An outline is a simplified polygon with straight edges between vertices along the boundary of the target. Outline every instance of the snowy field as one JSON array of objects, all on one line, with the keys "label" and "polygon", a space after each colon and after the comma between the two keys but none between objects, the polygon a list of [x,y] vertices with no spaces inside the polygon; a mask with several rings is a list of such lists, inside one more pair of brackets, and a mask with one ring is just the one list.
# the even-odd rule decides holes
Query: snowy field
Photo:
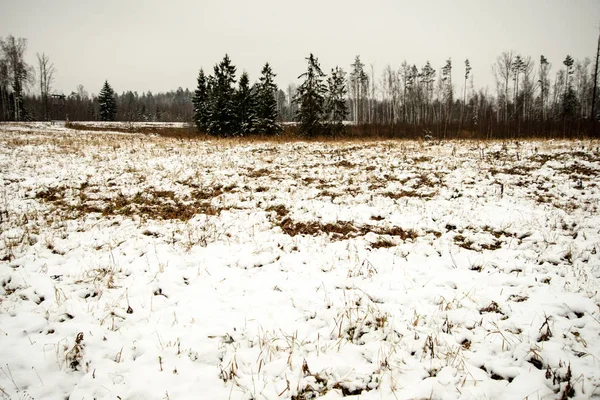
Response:
[{"label": "snowy field", "polygon": [[374,399],[600,399],[600,145],[597,141],[485,142],[413,142],[283,143],[179,140],[150,135],[75,131],[45,124],[0,125],[0,399]]}]

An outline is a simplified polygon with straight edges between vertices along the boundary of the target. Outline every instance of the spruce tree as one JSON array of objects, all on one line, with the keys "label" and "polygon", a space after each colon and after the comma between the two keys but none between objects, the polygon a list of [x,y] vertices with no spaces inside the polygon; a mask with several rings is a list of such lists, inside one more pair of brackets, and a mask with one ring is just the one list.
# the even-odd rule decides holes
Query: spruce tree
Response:
[{"label": "spruce tree", "polygon": [[207,80],[203,70],[201,68],[197,80],[197,87],[194,93],[193,99],[194,111],[194,121],[197,127],[200,132],[208,132],[209,112],[209,96]]},{"label": "spruce tree", "polygon": [[571,76],[574,74],[573,66],[574,62],[573,58],[568,54],[563,63],[566,67],[566,79],[565,90],[562,95],[562,113],[564,118],[572,118],[576,116],[577,109],[578,105],[577,97],[575,92],[573,88]]},{"label": "spruce tree", "polygon": [[239,79],[238,88],[235,96],[236,116],[236,124],[238,127],[238,135],[243,136],[254,133],[257,125],[256,106],[256,91],[250,87],[248,74],[244,71]]},{"label": "spruce tree", "polygon": [[345,73],[341,68],[337,67],[331,70],[331,74],[327,81],[328,88],[326,100],[326,111],[328,119],[330,123],[330,132],[334,135],[338,135],[344,132],[343,122],[346,118],[348,113],[348,107],[346,101],[347,90],[345,80]]},{"label": "spruce tree", "polygon": [[114,121],[116,117],[117,110],[117,106],[114,91],[106,80],[100,92],[98,97],[99,107],[99,114],[100,120],[105,121]]},{"label": "spruce tree", "polygon": [[208,126],[209,133],[220,136],[226,136],[235,134],[239,130],[236,123],[235,106],[235,87],[234,89],[236,68],[231,62],[227,54],[219,64],[214,66],[214,77],[210,80],[210,108]]},{"label": "spruce tree", "polygon": [[257,86],[257,122],[256,131],[261,134],[272,135],[280,132],[280,128],[277,122],[278,115],[276,95],[277,91],[277,86],[272,79],[276,76],[273,72],[268,62],[266,63],[261,72],[262,75]]},{"label": "spruce tree", "polygon": [[294,102],[299,105],[299,109],[296,114],[296,119],[300,124],[299,128],[301,135],[309,136],[314,136],[322,133],[326,87],[323,81],[324,74],[321,70],[317,59],[311,53],[308,59],[307,71],[298,77],[306,79],[298,89]]}]

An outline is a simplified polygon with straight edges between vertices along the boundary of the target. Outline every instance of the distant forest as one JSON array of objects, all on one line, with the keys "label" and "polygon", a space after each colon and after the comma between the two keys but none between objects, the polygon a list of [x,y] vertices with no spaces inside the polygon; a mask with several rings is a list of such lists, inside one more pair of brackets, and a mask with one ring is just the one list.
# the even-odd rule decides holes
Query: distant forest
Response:
[{"label": "distant forest", "polygon": [[[389,65],[377,73],[372,66],[367,69],[359,56],[347,63],[348,71],[338,66],[326,74],[321,71],[317,58],[311,54],[297,84],[292,82],[283,90],[274,83],[275,73],[267,63],[260,78],[252,85],[246,73],[237,74],[237,69],[227,55],[215,67],[211,74],[201,70],[198,76],[198,86],[192,90],[180,88],[164,93],[125,91],[118,93],[106,82],[98,82],[99,95],[90,94],[81,84],[67,95],[55,93],[52,86],[56,70],[47,54],[36,54],[37,65],[29,65],[23,60],[27,50],[27,39],[10,36],[0,39],[0,121],[60,120],[81,121],[107,120],[126,121],[194,122],[199,131],[221,136],[260,134],[275,135],[286,129],[307,136],[357,134],[376,135],[382,137],[418,137],[429,136],[437,138],[470,137],[500,138],[584,136],[598,136],[598,65],[600,50],[600,35],[595,55],[578,61],[568,55],[562,60],[548,60],[544,55],[534,58],[509,51],[501,53],[491,66],[495,81],[494,91],[476,87],[468,58],[457,63],[449,58],[444,65],[434,66],[428,61],[419,66],[406,61],[396,68]],[[452,69],[461,70],[459,82],[452,79]]]}]

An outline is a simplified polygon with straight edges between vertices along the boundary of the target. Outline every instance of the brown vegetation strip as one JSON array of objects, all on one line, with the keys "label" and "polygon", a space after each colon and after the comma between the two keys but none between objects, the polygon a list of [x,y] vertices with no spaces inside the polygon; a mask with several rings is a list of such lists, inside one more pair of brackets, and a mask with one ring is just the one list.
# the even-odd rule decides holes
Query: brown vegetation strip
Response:
[{"label": "brown vegetation strip", "polygon": [[418,237],[417,233],[413,230],[404,230],[403,228],[395,226],[391,227],[382,227],[371,225],[362,225],[358,226],[346,221],[337,221],[333,223],[323,223],[316,221],[306,221],[308,222],[294,221],[288,217],[280,221],[279,225],[283,232],[289,236],[304,235],[316,236],[322,233],[329,234],[333,239],[342,240],[359,236],[363,236],[370,232],[381,235],[398,236],[401,240],[414,239]]},{"label": "brown vegetation strip", "polygon": [[420,193],[416,191],[409,191],[402,190],[395,192],[391,192],[391,191],[383,193],[383,196],[396,200],[404,198],[419,198],[428,199],[432,198],[435,194],[436,193]]},{"label": "brown vegetation strip", "polygon": [[199,133],[194,127],[173,127],[159,126],[155,127],[145,126],[142,127],[133,125],[127,127],[126,124],[120,126],[116,124],[103,126],[98,126],[70,122],[65,125],[70,129],[85,131],[104,132],[139,133],[137,134],[156,134],[161,136],[182,139],[209,139],[210,137]]},{"label": "brown vegetation strip", "polygon": [[[73,218],[79,218],[91,213],[99,213],[105,216],[123,215],[125,216],[142,215],[152,219],[173,220],[179,220],[186,221],[198,214],[216,215],[222,210],[211,205],[211,198],[221,195],[222,191],[202,192],[194,191],[191,199],[181,199],[176,197],[174,192],[157,190],[150,188],[143,192],[139,192],[129,198],[120,193],[113,197],[96,200],[89,200],[84,191],[77,188],[69,188],[61,186],[42,190],[36,194],[36,199],[49,203]],[[70,201],[66,201],[70,194]],[[78,197],[74,194],[78,191]]]},{"label": "brown vegetation strip", "polygon": [[396,246],[396,244],[390,240],[386,238],[378,238],[378,240],[370,244],[371,249],[388,248]]}]

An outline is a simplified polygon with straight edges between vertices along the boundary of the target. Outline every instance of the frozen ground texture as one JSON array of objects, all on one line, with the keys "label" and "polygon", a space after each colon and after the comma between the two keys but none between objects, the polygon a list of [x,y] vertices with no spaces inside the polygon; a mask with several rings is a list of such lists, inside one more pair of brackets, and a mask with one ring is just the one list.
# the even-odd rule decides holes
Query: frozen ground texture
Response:
[{"label": "frozen ground texture", "polygon": [[428,142],[272,143],[186,141],[133,134],[89,132],[34,124],[0,126],[0,398],[21,399],[338,399],[517,399],[600,398],[600,218],[598,213],[600,156],[598,141],[492,142]]}]

